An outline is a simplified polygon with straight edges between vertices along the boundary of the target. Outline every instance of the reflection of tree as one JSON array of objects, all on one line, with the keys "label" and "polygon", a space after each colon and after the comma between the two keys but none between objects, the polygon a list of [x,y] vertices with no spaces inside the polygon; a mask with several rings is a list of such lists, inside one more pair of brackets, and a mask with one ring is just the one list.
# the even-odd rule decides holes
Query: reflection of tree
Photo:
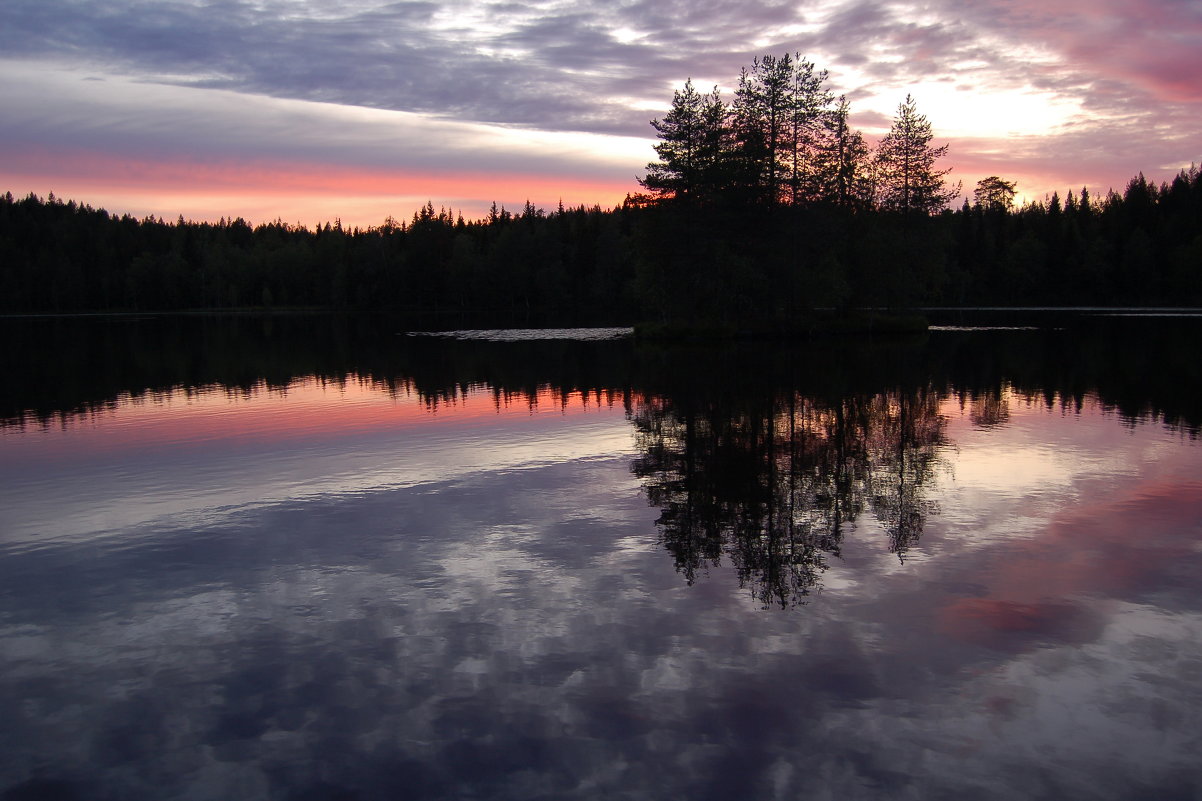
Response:
[{"label": "reflection of tree", "polygon": [[939,396],[931,390],[846,397],[830,404],[789,391],[736,405],[726,401],[682,406],[663,396],[647,397],[632,412],[642,456],[634,463],[634,472],[644,480],[649,501],[663,510],[658,522],[664,542],[689,584],[725,555],[741,580],[763,605],[798,603],[818,588],[830,554],[838,557],[846,528],[869,507],[889,533],[891,550],[901,555],[919,539],[930,505],[921,492],[937,461],[936,446],[943,442],[944,419],[938,414]]},{"label": "reflection of tree", "polygon": [[970,410],[970,419],[974,426],[981,428],[990,428],[1004,425],[1009,421],[1010,415],[1008,393],[999,388],[991,388],[985,391],[975,394],[972,400]]},{"label": "reflection of tree", "polygon": [[886,528],[890,538],[890,549],[901,557],[921,536],[927,514],[934,510],[934,503],[922,497],[922,487],[931,476],[938,457],[935,446],[943,442],[944,418],[938,413],[939,397],[937,393],[923,389],[912,393],[875,397],[872,402],[877,408],[872,418],[880,422],[870,436],[870,468],[873,512]]},{"label": "reflection of tree", "polygon": [[[429,321],[378,317],[298,314],[274,316],[53,317],[0,319],[0,428],[67,423],[114,407],[124,396],[139,398],[182,389],[188,392],[216,387],[242,394],[315,376],[325,381],[365,381],[388,388],[409,388],[428,398],[455,397],[468,387],[486,386],[501,394],[533,395],[548,387],[559,392],[679,394],[692,371],[669,355],[628,342],[482,342],[396,336],[399,331],[430,329]],[[1202,379],[1197,357],[1198,319],[1079,317],[1070,330],[1016,330],[939,335],[910,344],[849,342],[806,357],[808,387],[825,395],[840,395],[850,384],[867,389],[913,382],[929,384],[971,398],[974,424],[1003,425],[1010,399],[1043,397],[1047,404],[1079,409],[1089,397],[1126,419],[1162,422],[1194,439],[1202,429],[1202,416],[1194,388]],[[757,355],[741,349],[736,360],[750,366],[751,377],[794,363],[797,355],[756,342]],[[438,319],[464,328],[481,327],[480,321]],[[715,375],[719,364],[707,363],[701,375]],[[749,377],[741,374],[725,384],[739,386]]]}]

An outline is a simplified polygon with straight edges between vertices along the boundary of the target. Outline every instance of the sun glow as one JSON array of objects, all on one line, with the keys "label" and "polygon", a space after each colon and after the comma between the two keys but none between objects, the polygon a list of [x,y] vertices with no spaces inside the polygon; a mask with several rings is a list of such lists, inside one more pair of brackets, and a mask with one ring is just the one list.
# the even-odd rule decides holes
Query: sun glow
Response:
[{"label": "sun glow", "polygon": [[[1045,135],[1060,131],[1083,113],[1080,101],[1029,88],[1015,89],[992,89],[987,92],[977,92],[965,86],[946,82],[927,81],[913,85],[907,91],[917,102],[919,111],[931,121],[937,139],[948,137],[983,137],[996,138],[1008,136]],[[863,100],[862,105],[892,116],[904,96],[889,96],[878,94]]]}]

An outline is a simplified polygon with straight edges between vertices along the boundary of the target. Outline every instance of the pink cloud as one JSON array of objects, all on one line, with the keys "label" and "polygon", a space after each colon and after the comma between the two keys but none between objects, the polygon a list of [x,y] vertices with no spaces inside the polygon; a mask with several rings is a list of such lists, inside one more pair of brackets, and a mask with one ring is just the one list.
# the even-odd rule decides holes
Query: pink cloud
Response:
[{"label": "pink cloud", "polygon": [[178,214],[197,220],[242,216],[255,223],[276,219],[313,221],[340,217],[346,225],[378,225],[389,215],[404,219],[426,200],[461,211],[470,218],[483,217],[492,202],[518,209],[527,200],[549,210],[562,200],[565,205],[616,206],[636,187],[634,182],[569,176],[452,170],[375,169],[327,164],[279,161],[236,161],[138,160],[79,150],[63,152],[27,148],[24,152],[9,151],[0,158],[0,181],[14,194],[54,192],[63,199],[71,198],[118,213],[149,214],[174,217]]},{"label": "pink cloud", "polygon": [[1202,99],[1202,20],[1197,4],[1158,3],[1136,0],[1068,0],[1054,4],[1033,0],[1016,0],[997,7],[997,11],[1006,24],[1024,32],[1029,39],[1042,42],[1065,57],[1068,66],[1107,79],[1133,84],[1165,102],[1195,102]]}]

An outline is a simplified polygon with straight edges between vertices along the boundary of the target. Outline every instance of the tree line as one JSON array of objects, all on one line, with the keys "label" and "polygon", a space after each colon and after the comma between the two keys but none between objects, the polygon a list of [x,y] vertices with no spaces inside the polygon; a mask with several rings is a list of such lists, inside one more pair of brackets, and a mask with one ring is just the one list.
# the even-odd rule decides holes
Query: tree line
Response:
[{"label": "tree line", "polygon": [[118,216],[72,201],[31,196],[16,200],[10,193],[0,199],[0,311],[11,312],[141,311],[191,309],[309,307],[491,313],[591,320],[610,315],[626,318],[634,315],[632,221],[624,211],[580,207],[547,212],[528,203],[517,214],[495,206],[487,218],[471,221],[428,203],[405,223],[390,218],[377,228],[343,227],[340,221],[310,227],[278,221],[252,226],[240,217],[215,223]]},{"label": "tree line", "polygon": [[827,74],[799,55],[757,58],[741,75],[729,104],[716,88],[703,95],[687,80],[664,117],[651,122],[659,140],[638,191],[618,208],[492,209],[484,219],[470,220],[429,203],[408,220],[362,229],[327,223],[310,228],[278,221],[254,226],[239,218],[215,223],[122,216],[56,197],[0,195],[0,311],[6,313],[296,307],[425,311],[583,324],[639,321],[785,330],[826,310],[952,305],[1202,305],[1202,172],[1195,166],[1158,185],[1139,174],[1123,189],[1094,196],[1086,189],[1014,207],[1015,183],[995,175],[983,180],[957,210],[948,207],[961,188],[948,182],[947,145],[935,145],[932,125],[909,95],[899,106],[892,127],[873,149],[849,124],[850,104],[826,87]]}]

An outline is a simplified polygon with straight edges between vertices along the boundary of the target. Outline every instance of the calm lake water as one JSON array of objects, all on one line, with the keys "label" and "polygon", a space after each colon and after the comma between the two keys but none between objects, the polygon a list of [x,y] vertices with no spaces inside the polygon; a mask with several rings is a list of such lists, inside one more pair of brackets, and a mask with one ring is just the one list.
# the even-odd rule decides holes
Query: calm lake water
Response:
[{"label": "calm lake water", "polygon": [[20,799],[1172,799],[1202,799],[1202,377],[1202,317],[1044,316],[1031,320],[950,317],[926,337],[898,341],[655,347],[596,331],[410,336],[396,323],[325,318],[197,318],[0,321],[5,343],[0,437],[0,799]]}]

